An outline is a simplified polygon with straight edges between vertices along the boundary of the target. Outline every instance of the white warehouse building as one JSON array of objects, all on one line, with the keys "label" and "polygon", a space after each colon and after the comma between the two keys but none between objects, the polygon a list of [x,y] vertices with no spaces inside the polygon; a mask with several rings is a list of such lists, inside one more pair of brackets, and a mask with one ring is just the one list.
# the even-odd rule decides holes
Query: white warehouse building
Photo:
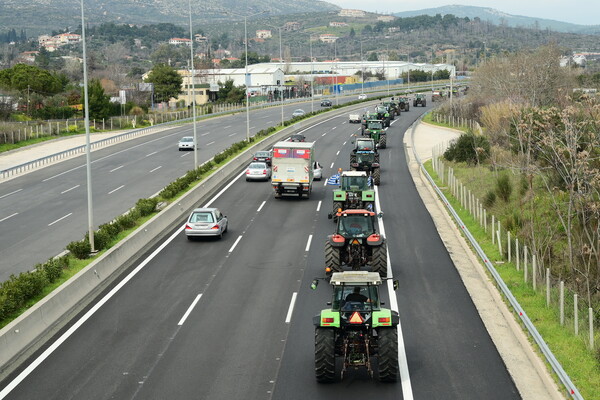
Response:
[{"label": "white warehouse building", "polygon": [[[269,63],[265,64],[254,64],[248,66],[249,83],[248,87],[274,86],[284,83],[285,76],[279,65],[275,63]],[[245,68],[229,69],[216,69],[211,69],[197,70],[199,83],[204,83],[215,84],[219,82],[224,83],[228,80],[233,80],[234,86],[238,86],[247,85]]]}]

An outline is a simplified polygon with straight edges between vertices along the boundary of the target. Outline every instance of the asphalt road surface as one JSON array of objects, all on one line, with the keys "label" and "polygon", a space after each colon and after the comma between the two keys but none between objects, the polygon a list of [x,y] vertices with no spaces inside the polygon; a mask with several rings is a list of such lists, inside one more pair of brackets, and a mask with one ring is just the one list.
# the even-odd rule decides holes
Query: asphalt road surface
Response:
[{"label": "asphalt road surface", "polygon": [[[332,188],[316,181],[310,200],[291,198],[276,200],[268,183],[245,182],[241,175],[210,204],[219,207],[230,219],[230,228],[222,240],[186,240],[178,220],[163,242],[147,252],[132,268],[128,276],[68,329],[56,336],[53,346],[43,349],[2,385],[7,399],[366,399],[520,399],[504,364],[493,345],[416,190],[407,169],[401,135],[423,110],[414,108],[397,119],[388,131],[388,148],[381,151],[382,179],[378,189],[393,274],[401,285],[393,295],[398,301],[404,345],[399,351],[406,355],[409,381],[383,385],[360,370],[348,372],[343,381],[325,385],[314,381],[314,329],[311,318],[325,307],[332,291],[324,281],[314,292],[308,288],[313,277],[323,275],[325,238],[334,228],[327,215],[331,208]],[[306,131],[307,140],[317,140],[317,158],[324,167],[325,177],[335,173],[338,167],[347,168],[352,136],[360,126],[347,124],[345,113]],[[381,289],[387,306],[393,303],[386,288]]]}]

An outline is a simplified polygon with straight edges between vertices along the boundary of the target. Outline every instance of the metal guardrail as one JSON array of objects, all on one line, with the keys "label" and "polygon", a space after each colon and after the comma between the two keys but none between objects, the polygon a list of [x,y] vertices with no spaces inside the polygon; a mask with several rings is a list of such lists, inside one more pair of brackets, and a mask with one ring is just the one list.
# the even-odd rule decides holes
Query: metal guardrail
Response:
[{"label": "metal guardrail", "polygon": [[[432,178],[425,168],[413,144],[413,153],[418,163],[421,170],[459,226],[477,253],[505,296],[536,343],[555,373],[558,377],[573,399],[584,400],[582,396],[552,352],[523,309],[494,267],[492,263],[452,206]],[[411,139],[413,143],[416,127],[426,113],[413,124],[411,134]]]}]

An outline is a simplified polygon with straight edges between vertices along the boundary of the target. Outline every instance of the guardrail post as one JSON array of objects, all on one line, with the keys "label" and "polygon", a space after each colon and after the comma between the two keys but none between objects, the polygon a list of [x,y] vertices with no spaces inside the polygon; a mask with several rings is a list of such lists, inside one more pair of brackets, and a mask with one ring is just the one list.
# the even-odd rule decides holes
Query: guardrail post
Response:
[{"label": "guardrail post", "polygon": [[526,246],[524,246],[523,262],[524,266],[524,282],[527,283],[528,279],[528,267],[527,263],[528,255],[528,247]]},{"label": "guardrail post", "polygon": [[536,254],[532,254],[532,280],[534,292],[536,290],[537,286],[537,267]]},{"label": "guardrail post", "polygon": [[575,292],[574,297],[574,327],[575,335],[578,336],[578,296]]},{"label": "guardrail post", "polygon": [[589,339],[590,349],[594,350],[594,334],[593,315],[593,310],[590,306],[588,309],[589,329]]},{"label": "guardrail post", "polygon": [[549,307],[551,298],[550,297],[550,269],[548,268],[546,268],[546,297],[547,307]]},{"label": "guardrail post", "polygon": [[564,281],[560,280],[559,297],[559,304],[560,324],[562,326],[564,326]]}]

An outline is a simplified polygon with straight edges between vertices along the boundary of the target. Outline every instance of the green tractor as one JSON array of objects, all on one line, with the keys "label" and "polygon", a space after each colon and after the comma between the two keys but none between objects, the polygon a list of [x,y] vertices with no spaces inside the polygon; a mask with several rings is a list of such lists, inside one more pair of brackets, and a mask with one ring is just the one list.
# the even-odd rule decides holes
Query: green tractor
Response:
[{"label": "green tractor", "polygon": [[[373,272],[377,272],[383,277],[387,277],[387,246],[384,237],[376,231],[377,218],[382,216],[382,213],[376,214],[372,211],[361,209],[350,209],[336,212],[337,221],[335,233],[328,236],[325,246],[325,259],[326,267],[333,272],[342,272],[344,264],[353,270],[358,270],[362,268],[370,268]],[[333,218],[331,214],[327,216]]]},{"label": "green tractor", "polygon": [[367,127],[367,121],[375,119],[377,119],[377,113],[375,112],[365,112],[362,117],[361,120],[361,135],[365,136],[365,131]]},{"label": "green tractor", "polygon": [[410,99],[407,97],[399,97],[397,100],[401,111],[409,111],[410,107]]},{"label": "green tractor", "polygon": [[384,124],[384,127],[389,127],[391,123],[392,117],[390,113],[386,107],[382,105],[378,106],[377,106],[375,110],[377,114],[377,120],[382,120]]},{"label": "green tractor", "polygon": [[399,103],[392,98],[390,101],[384,102],[382,104],[388,111],[392,117],[392,121],[395,117],[395,116],[399,116],[401,112],[401,110],[399,106]]},{"label": "green tractor", "polygon": [[417,107],[419,105],[423,107],[426,107],[426,95],[424,94],[418,93],[420,94],[416,94],[414,99],[413,100],[413,107]]},{"label": "green tractor", "polygon": [[342,171],[339,177],[339,189],[333,192],[333,207],[331,215],[332,219],[337,223],[337,213],[343,210],[352,209],[365,209],[370,211],[374,211],[375,193],[371,186],[369,177],[365,171]]},{"label": "green tractor", "polygon": [[373,184],[378,185],[380,184],[380,172],[379,155],[374,148],[371,150],[355,150],[351,153],[350,158],[350,169],[353,171],[364,171],[373,179]]},{"label": "green tractor", "polygon": [[368,120],[366,128],[363,135],[372,139],[373,139],[377,147],[382,149],[386,148],[387,142],[387,133],[384,127],[384,121],[380,120]]},{"label": "green tractor", "polygon": [[[365,368],[372,378],[377,365],[379,380],[383,382],[397,382],[399,378],[398,347],[398,331],[399,317],[398,312],[381,307],[383,303],[380,301],[379,290],[382,280],[378,273],[357,271],[333,273],[330,280],[333,292],[331,308],[324,309],[312,319],[315,329],[315,373],[317,381],[321,383],[330,383],[343,378],[347,370]],[[310,287],[314,290],[318,287],[319,279],[314,279]],[[398,281],[393,281],[394,291],[398,286]],[[336,358],[341,359],[342,363],[336,363]]]}]

